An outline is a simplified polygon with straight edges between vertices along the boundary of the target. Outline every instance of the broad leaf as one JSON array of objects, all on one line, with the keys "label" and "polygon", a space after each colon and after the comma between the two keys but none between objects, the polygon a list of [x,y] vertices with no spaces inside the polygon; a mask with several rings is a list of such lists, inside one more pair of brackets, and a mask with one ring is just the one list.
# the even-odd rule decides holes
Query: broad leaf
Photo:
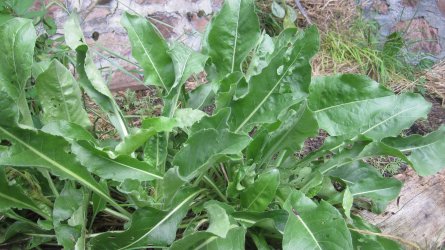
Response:
[{"label": "broad leaf", "polygon": [[217,131],[214,129],[206,129],[208,130],[203,130],[194,134],[187,140],[186,144],[175,156],[173,162],[174,165],[179,167],[178,169],[180,176],[186,179],[190,179],[199,172],[202,168],[215,162],[227,155],[235,155],[240,153],[248,144],[250,140],[248,136],[236,134],[225,130]]},{"label": "broad leaf", "polygon": [[5,211],[11,208],[28,209],[33,211],[41,216],[46,219],[51,220],[51,216],[44,211],[40,209],[36,203],[26,195],[20,186],[16,185],[9,185],[4,172],[3,166],[0,170],[0,212]]},{"label": "broad leaf", "polygon": [[77,124],[68,122],[63,120],[58,120],[60,121],[55,121],[47,124],[43,126],[41,130],[46,133],[57,136],[64,137],[65,139],[78,140],[82,140],[91,142],[95,142],[95,138],[93,136],[89,131]]},{"label": "broad leaf", "polygon": [[283,235],[288,216],[287,211],[283,210],[271,210],[273,211],[259,212],[252,212],[248,211],[242,212],[235,212],[231,214],[234,219],[242,225],[247,228],[253,227],[257,227],[266,230],[270,232],[278,232]]},{"label": "broad leaf", "polygon": [[254,75],[258,75],[268,64],[270,60],[270,56],[274,51],[275,47],[272,39],[269,35],[264,32],[263,33],[260,38],[257,46],[254,51],[254,54],[252,58],[246,73],[247,80],[248,79]]},{"label": "broad leaf", "polygon": [[53,217],[54,228],[57,238],[58,243],[64,247],[64,249],[75,249],[75,245],[84,233],[86,220],[85,215],[87,208],[87,204],[85,201],[87,195],[83,189],[77,189],[68,182],[65,186],[60,195],[56,199],[54,204]]},{"label": "broad leaf", "polygon": [[25,88],[28,80],[31,75],[31,71],[33,62],[34,48],[36,40],[36,33],[31,19],[13,18],[0,25],[0,37],[2,38],[0,44],[0,56],[2,60],[0,64],[0,91],[6,91],[18,106],[22,117],[21,122],[28,125],[33,125],[32,120],[26,98]]},{"label": "broad leaf", "polygon": [[68,31],[65,35],[66,42],[69,47],[77,52],[77,63],[76,68],[79,75],[79,82],[88,95],[90,97],[106,112],[111,122],[118,131],[122,138],[128,135],[128,129],[122,114],[117,105],[100,72],[96,67],[92,58],[88,52],[88,47],[85,42],[85,38],[80,28],[79,18],[77,14],[72,13],[65,23],[63,28]]},{"label": "broad leaf", "polygon": [[39,75],[37,79],[36,88],[38,98],[42,106],[43,112],[43,119],[46,124],[52,121],[64,120],[70,122],[78,124],[84,127],[90,127],[90,122],[87,114],[83,107],[83,104],[81,98],[81,92],[77,82],[71,74],[71,72],[57,60],[53,60],[47,69]]},{"label": "broad leaf", "polygon": [[48,168],[54,173],[63,177],[75,180],[99,195],[121,211],[124,212],[108,194],[95,180],[89,173],[75,158],[71,153],[70,146],[68,142],[61,137],[55,136],[38,131],[15,128],[4,127],[0,126],[0,139],[8,140],[12,145],[7,153],[7,157],[0,158],[0,165],[39,167]]},{"label": "broad leaf", "polygon": [[281,150],[289,150],[289,152],[295,152],[301,149],[306,139],[310,137],[318,134],[318,125],[313,113],[307,108],[306,102],[302,102],[294,110],[290,110],[288,115],[279,128],[271,133],[266,146],[263,150],[263,159],[268,160],[276,153]]},{"label": "broad leaf", "polygon": [[193,234],[187,236],[177,241],[171,246],[171,250],[197,249],[204,250],[209,250],[244,249],[245,247],[245,236],[246,230],[242,227],[233,227],[228,233],[225,238],[221,238],[211,233],[207,232],[197,232]]},{"label": "broad leaf", "polygon": [[19,111],[12,98],[4,91],[0,91],[0,118],[1,116],[0,122],[0,126],[2,125],[9,126],[13,126],[17,124],[19,115]]},{"label": "broad leaf", "polygon": [[222,238],[226,238],[228,232],[229,232],[231,225],[230,221],[229,216],[223,206],[227,204],[221,204],[215,201],[209,201],[204,204],[204,208],[207,210],[209,217],[210,224],[208,230],[207,228],[207,232],[209,232]]},{"label": "broad leaf", "polygon": [[242,193],[241,194],[241,207],[249,211],[253,211],[260,212],[264,211],[269,205],[271,201],[275,198],[275,194],[277,190],[279,183],[280,177],[278,169],[273,169],[269,171],[258,176],[257,180]]},{"label": "broad leaf", "polygon": [[174,206],[168,211],[163,211],[152,208],[143,208],[136,210],[131,219],[131,224],[126,231],[117,233],[118,232],[112,232],[104,233],[90,240],[91,249],[125,249],[139,247],[147,247],[154,244],[155,246],[171,244],[175,240],[177,227],[189,209],[189,206],[195,196],[199,194],[202,191],[188,190],[174,198]]},{"label": "broad leaf", "polygon": [[107,153],[98,149],[86,142],[80,142],[72,144],[72,150],[82,164],[91,172],[105,179],[110,179],[121,182],[126,179],[130,179],[142,181],[148,181],[156,179],[162,179],[162,177],[155,168],[156,167],[150,165],[145,162],[140,161],[129,156],[122,155],[115,158],[110,158]]},{"label": "broad leaf", "polygon": [[315,113],[320,127],[328,132],[331,136],[346,135],[364,135],[373,139],[378,140],[392,136],[396,136],[404,129],[408,128],[418,119],[425,118],[432,104],[425,101],[423,97],[417,94],[406,94],[396,95],[380,86],[375,82],[363,76],[351,75],[335,75],[337,76],[319,77],[312,82],[310,89],[309,102],[309,106]]},{"label": "broad leaf", "polygon": [[445,167],[445,126],[442,126],[437,130],[425,136],[415,135],[403,138],[389,138],[384,140],[385,143],[400,150],[402,153],[410,153],[407,157],[410,161],[412,166],[420,176],[433,175]]},{"label": "broad leaf", "polygon": [[328,173],[329,175],[337,177],[343,180],[347,185],[352,196],[356,198],[362,198],[369,199],[372,203],[372,212],[379,213],[383,212],[388,203],[398,197],[402,186],[402,183],[398,180],[394,178],[384,178],[374,167],[370,166],[363,162],[356,162],[334,170]]},{"label": "broad leaf", "polygon": [[244,60],[253,47],[260,34],[258,18],[255,13],[253,0],[226,0],[221,10],[213,19],[208,28],[207,36],[204,39],[204,48],[216,66],[219,76],[223,77],[227,74],[237,71],[241,71],[241,65]]},{"label": "broad leaf", "polygon": [[[271,60],[270,64],[258,75],[252,77],[249,82],[249,89],[247,95],[231,103],[232,113],[229,123],[231,128],[236,132],[244,130],[249,130],[250,125],[257,123],[271,123],[275,122],[278,116],[285,108],[290,106],[298,100],[307,95],[311,76],[311,69],[309,61],[318,48],[318,32],[313,26],[301,34],[295,30],[291,30],[296,38],[293,45],[289,48],[287,46],[280,48]],[[288,94],[278,93],[280,89]]]},{"label": "broad leaf", "polygon": [[324,249],[329,250],[336,249],[340,250],[349,249],[353,249],[351,236],[344,220],[338,210],[325,201],[321,201],[321,203],[317,204],[303,195],[301,192],[295,191],[289,197],[284,206],[289,213],[289,217],[287,221],[283,238],[283,250],[295,249],[297,247],[303,249]]},{"label": "broad leaf", "polygon": [[135,151],[137,149],[143,145],[153,136],[157,133],[155,130],[151,129],[139,129],[133,133],[124,138],[123,141],[118,144],[115,149],[116,153],[123,155],[129,155]]},{"label": "broad leaf", "polygon": [[168,53],[168,48],[167,44],[162,37],[153,24],[150,23],[147,19],[140,16],[130,14],[126,12],[123,16],[121,21],[129,36],[132,48],[132,55],[140,64],[144,70],[145,84],[151,84],[161,86],[168,92],[174,85],[175,77],[175,73],[172,59]]}]

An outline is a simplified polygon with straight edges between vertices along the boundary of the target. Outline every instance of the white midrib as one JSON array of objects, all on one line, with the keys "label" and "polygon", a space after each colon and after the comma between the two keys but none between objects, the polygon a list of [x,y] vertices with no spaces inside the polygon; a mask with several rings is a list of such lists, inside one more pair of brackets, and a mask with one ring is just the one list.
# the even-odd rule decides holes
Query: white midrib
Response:
[{"label": "white midrib", "polygon": [[258,198],[268,187],[268,185],[264,185],[264,186],[261,190],[249,204],[247,207],[248,210],[254,203]]},{"label": "white midrib", "polygon": [[139,35],[137,33],[132,27],[132,25],[128,26],[131,27],[135,35],[136,36],[139,43],[143,49],[145,54],[147,55],[147,57],[152,65],[156,73],[164,88],[165,89],[167,90],[166,86],[157,68],[148,52],[143,44],[141,39]]},{"label": "white midrib", "polygon": [[434,142],[423,145],[422,146],[414,147],[409,148],[400,150],[402,152],[406,152],[415,150],[430,146],[438,142],[436,141],[434,141]]},{"label": "white midrib", "polygon": [[36,149],[25,142],[18,138],[14,135],[10,133],[2,127],[0,127],[0,131],[1,131],[21,144],[38,156],[49,163],[63,172],[69,174],[67,175],[71,176],[81,183],[89,188],[101,196],[105,199],[112,204],[116,204],[112,199],[108,197],[108,195],[103,192],[99,189],[87,182],[81,177],[76,174],[59,163],[46,156],[46,155]]},{"label": "white midrib", "polygon": [[391,187],[387,188],[377,189],[365,191],[364,192],[352,193],[353,196],[363,195],[364,194],[378,192],[378,191],[391,190],[392,188]]},{"label": "white midrib", "polygon": [[158,179],[163,179],[163,177],[140,169],[133,167],[132,166],[121,163],[109,158],[107,158],[103,156],[99,155],[99,157],[103,159],[111,162],[115,164],[120,165],[127,168],[132,169],[145,174],[148,175],[152,176]]},{"label": "white midrib", "polygon": [[28,208],[37,209],[37,207],[33,207],[28,205],[28,204],[14,198],[10,196],[8,196],[0,192],[0,197],[4,198],[5,199],[9,200],[22,205],[24,208]]},{"label": "white midrib", "polygon": [[309,234],[315,243],[318,248],[318,249],[322,250],[322,248],[319,244],[315,236],[306,224],[299,215],[296,215],[297,218],[301,223]]},{"label": "white midrib", "polygon": [[177,211],[184,205],[189,201],[195,197],[198,193],[202,192],[202,190],[198,190],[200,191],[195,192],[185,199],[172,210],[161,220],[146,233],[138,239],[134,241],[130,244],[121,248],[117,249],[120,250],[126,249],[142,240],[142,239],[147,237],[150,234],[158,227],[167,220]]},{"label": "white midrib", "polygon": [[233,73],[234,72],[235,60],[236,51],[237,47],[238,33],[239,24],[241,4],[242,1],[239,1],[238,11],[237,15],[237,19],[235,31],[234,47],[233,48],[232,59],[231,72],[229,73]]},{"label": "white midrib", "polygon": [[61,98],[62,98],[65,111],[66,114],[69,122],[72,122],[72,119],[70,113],[68,109],[67,102],[63,91],[61,79],[60,79],[58,70],[56,68],[56,74],[58,82],[57,86],[58,86],[60,92]]},{"label": "white midrib", "polygon": [[249,115],[240,125],[235,131],[234,133],[238,133],[241,128],[251,119],[267,100],[281,82],[283,78],[284,78],[291,67],[298,59],[298,56],[295,56],[295,58],[292,62],[287,68],[285,72],[284,71],[280,78],[274,86],[267,94],[262,100]]}]

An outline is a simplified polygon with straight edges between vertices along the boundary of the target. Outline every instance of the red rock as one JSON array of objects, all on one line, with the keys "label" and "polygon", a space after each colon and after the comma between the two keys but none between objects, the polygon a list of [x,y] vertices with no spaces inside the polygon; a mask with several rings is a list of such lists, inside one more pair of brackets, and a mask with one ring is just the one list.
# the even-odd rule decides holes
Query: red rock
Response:
[{"label": "red rock", "polygon": [[419,0],[403,0],[402,3],[404,6],[409,7],[414,7],[421,1]]},{"label": "red rock", "polygon": [[437,0],[437,5],[442,14],[445,16],[445,0]]},{"label": "red rock", "polygon": [[211,17],[207,16],[203,16],[199,17],[196,13],[194,13],[188,16],[191,24],[194,29],[199,32],[203,33],[205,30],[209,22]]},{"label": "red rock", "polygon": [[441,47],[439,42],[438,33],[438,29],[431,26],[428,21],[421,17],[412,20],[402,21],[398,22],[393,29],[394,31],[405,32],[404,36],[411,51],[418,52],[422,52],[434,54],[439,54],[441,51]]},{"label": "red rock", "polygon": [[148,16],[150,20],[158,29],[165,38],[170,38],[175,34],[173,30],[173,26],[174,27],[178,24],[179,20],[179,18],[170,13],[166,12],[155,12],[155,13],[148,15]]},{"label": "red rock", "polygon": [[372,5],[374,10],[378,12],[380,14],[386,15],[388,13],[389,9],[389,4],[385,1],[387,0],[374,0]]}]

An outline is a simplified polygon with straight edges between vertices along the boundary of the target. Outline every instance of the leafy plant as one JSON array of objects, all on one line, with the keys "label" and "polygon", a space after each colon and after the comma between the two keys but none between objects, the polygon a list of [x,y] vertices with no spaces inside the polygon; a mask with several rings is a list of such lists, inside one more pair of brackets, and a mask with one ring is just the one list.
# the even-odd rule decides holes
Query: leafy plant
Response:
[{"label": "leafy plant", "polygon": [[[426,117],[431,105],[418,94],[395,94],[366,77],[357,75],[338,75],[312,78],[310,61],[319,48],[319,36],[315,26],[304,30],[288,28],[275,38],[261,32],[252,0],[227,0],[220,13],[214,17],[203,40],[203,50],[197,52],[178,42],[168,44],[146,18],[125,13],[121,22],[128,32],[135,58],[144,70],[145,83],[157,86],[163,94],[162,116],[143,119],[140,129],[129,127],[89,54],[89,49],[81,32],[77,15],[73,13],[65,23],[66,43],[76,55],[76,77],[71,76],[65,61],[34,61],[35,30],[30,20],[15,17],[0,25],[0,51],[3,56],[0,69],[0,204],[2,232],[0,246],[31,248],[56,243],[66,249],[124,249],[147,248],[194,249],[308,249],[358,249],[371,246],[376,249],[400,249],[400,244],[387,238],[356,214],[357,209],[367,209],[380,214],[389,202],[398,196],[402,183],[394,178],[386,178],[363,160],[373,157],[387,155],[399,158],[410,165],[421,175],[434,174],[444,166],[445,126],[426,136],[396,137],[418,119]],[[93,133],[81,101],[81,88],[106,113],[120,135],[120,139],[99,141]],[[318,134],[321,128],[330,135],[322,146],[299,160],[294,153],[302,149],[305,141]],[[206,71],[209,82],[187,92],[184,85],[189,76]],[[27,90],[34,81],[37,94],[29,104]],[[43,107],[32,115],[29,107],[37,103]]]}]

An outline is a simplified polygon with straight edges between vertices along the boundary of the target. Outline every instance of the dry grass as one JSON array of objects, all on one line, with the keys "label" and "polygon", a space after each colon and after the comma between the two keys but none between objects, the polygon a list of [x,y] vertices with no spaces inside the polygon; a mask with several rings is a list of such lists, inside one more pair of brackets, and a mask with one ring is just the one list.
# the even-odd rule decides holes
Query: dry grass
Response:
[{"label": "dry grass", "polygon": [[445,104],[445,81],[444,83],[445,75],[445,60],[443,60],[435,65],[433,68],[425,73],[426,83],[425,85],[429,93],[436,97],[440,98],[442,101],[442,106],[444,106]]}]

